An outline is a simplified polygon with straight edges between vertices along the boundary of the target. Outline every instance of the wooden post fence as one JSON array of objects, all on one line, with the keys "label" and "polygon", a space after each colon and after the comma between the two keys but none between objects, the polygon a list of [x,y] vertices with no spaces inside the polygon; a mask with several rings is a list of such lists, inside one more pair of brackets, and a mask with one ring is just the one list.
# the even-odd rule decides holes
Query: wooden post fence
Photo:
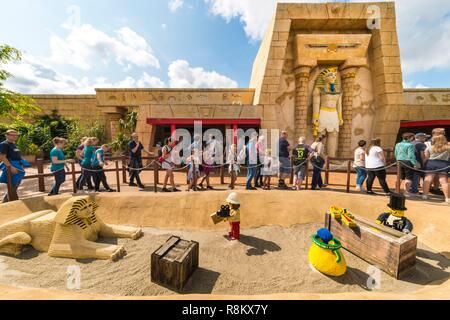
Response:
[{"label": "wooden post fence", "polygon": [[193,190],[196,191],[197,191],[197,169],[196,171],[197,166],[195,162],[195,160],[193,160]]},{"label": "wooden post fence", "polygon": [[351,175],[351,169],[352,161],[350,160],[348,160],[347,167],[347,179],[346,192],[349,193],[350,193],[350,189]]},{"label": "wooden post fence", "polygon": [[401,190],[401,163],[399,160],[397,163],[397,172],[396,189],[396,193],[400,194]]},{"label": "wooden post fence", "polygon": [[305,184],[305,190],[308,190],[309,186],[309,171],[310,167],[309,166],[310,164],[308,160],[306,163],[306,169]]},{"label": "wooden post fence", "polygon": [[221,185],[224,185],[225,183],[225,168],[223,164],[220,168],[220,181]]},{"label": "wooden post fence", "polygon": [[18,197],[16,192],[14,192],[13,181],[13,176],[11,171],[11,167],[6,167],[7,173],[7,184],[8,200],[9,202],[18,200]]},{"label": "wooden post fence", "polygon": [[329,185],[329,180],[330,164],[330,157],[327,156],[326,158],[325,169],[325,185]]},{"label": "wooden post fence", "polygon": [[156,179],[155,181],[156,185],[159,185],[160,183],[159,169],[160,170],[159,160],[155,160],[155,164],[157,168],[157,174],[155,178]]},{"label": "wooden post fence", "polygon": [[294,162],[292,158],[291,157],[290,163],[291,167],[290,174],[290,184],[292,185],[294,182]]},{"label": "wooden post fence", "polygon": [[73,162],[71,162],[71,172],[73,188],[73,193],[76,194],[77,192],[77,188],[78,190],[76,180],[75,167],[75,163]]},{"label": "wooden post fence", "polygon": [[44,172],[43,161],[42,159],[38,159],[36,163],[37,163],[37,168],[39,177],[38,178],[38,183],[39,191],[45,193],[45,183]]},{"label": "wooden post fence", "polygon": [[154,192],[157,193],[158,191],[159,175],[159,165],[157,161],[154,161]]},{"label": "wooden post fence", "polygon": [[127,163],[125,159],[123,159],[122,162],[122,180],[125,185],[127,182]]},{"label": "wooden post fence", "polygon": [[[325,181],[330,186],[330,173],[347,173],[346,190],[347,194],[351,192],[351,179],[353,172],[352,166],[353,160],[349,158],[335,158],[327,157],[325,164]],[[45,193],[45,178],[53,176],[50,172],[45,173],[44,168],[48,163],[40,159],[36,162],[38,174],[28,175],[23,178],[25,180],[33,180],[38,182],[39,191]],[[110,160],[115,162],[115,168],[108,169],[104,172],[116,172],[117,189],[121,193],[122,179],[126,179],[126,164],[127,158],[121,157],[117,157]],[[152,169],[150,164],[144,171],[153,171],[154,175],[153,183],[154,187],[154,192],[157,193],[160,179],[160,163],[156,160],[154,160]],[[392,170],[387,171],[389,175],[396,174],[396,181],[395,192],[401,193],[401,178],[402,162],[396,163],[396,172]],[[66,171],[66,176],[71,176],[73,188],[73,194],[77,193],[76,175],[80,172],[76,170],[76,163],[71,163],[71,171]],[[8,168],[7,174],[8,182],[7,188],[8,196],[12,199],[18,198],[12,184],[12,175],[11,168]],[[310,189],[311,177],[311,163],[306,161],[305,190]],[[198,186],[198,180],[199,176],[197,170],[199,164],[193,163],[193,176],[194,180],[193,187],[195,190]],[[331,169],[331,161],[341,161],[348,164],[346,168]],[[220,168],[220,184],[224,186],[226,169],[223,164]],[[290,182],[293,184],[295,179],[291,176],[294,181]],[[122,172],[122,178],[120,176],[121,170]],[[186,168],[189,173],[189,167]]]},{"label": "wooden post fence", "polygon": [[117,188],[117,192],[121,192],[120,178],[120,174],[119,161],[117,160],[115,160],[116,176]]},{"label": "wooden post fence", "polygon": [[186,183],[188,186],[190,182],[189,181],[189,166],[187,166],[186,169]]}]

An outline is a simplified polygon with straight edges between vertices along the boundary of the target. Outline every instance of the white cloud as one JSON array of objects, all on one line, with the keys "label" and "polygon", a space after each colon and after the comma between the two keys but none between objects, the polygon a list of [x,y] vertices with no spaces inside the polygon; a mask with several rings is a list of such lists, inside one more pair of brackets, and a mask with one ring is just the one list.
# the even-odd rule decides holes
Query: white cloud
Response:
[{"label": "white cloud", "polygon": [[404,88],[409,89],[407,88],[412,89],[427,89],[430,87],[424,86],[425,85],[418,83],[420,84],[414,84],[414,82],[404,82],[403,85]]},{"label": "white cloud", "polygon": [[91,69],[99,60],[106,64],[113,60],[127,70],[134,66],[141,67],[151,67],[160,68],[159,60],[154,56],[152,49],[144,38],[128,27],[124,27],[116,31],[114,36],[110,36],[88,24],[65,29],[70,33],[64,38],[54,35],[50,39],[51,56],[48,62],[60,64],[69,64],[86,71]]},{"label": "white cloud", "polygon": [[410,74],[415,72],[426,71],[439,68],[450,69],[450,1],[446,0],[435,0],[431,3],[427,1],[419,0],[402,1],[396,1],[397,12],[399,41],[401,50],[403,69],[406,74]]},{"label": "white cloud", "polygon": [[263,0],[265,1],[257,0],[204,0],[210,7],[210,12],[215,15],[222,16],[228,23],[231,19],[238,18],[244,24],[244,28],[247,36],[253,40],[259,40],[263,38],[269,23],[275,11],[276,0]]},{"label": "white cloud", "polygon": [[214,71],[206,71],[202,68],[198,67],[197,68],[191,67],[187,61],[183,60],[176,60],[170,64],[168,74],[171,88],[235,88],[238,86],[237,82],[229,78]]},{"label": "white cloud", "polygon": [[170,0],[168,4],[169,8],[172,12],[174,12],[181,8],[184,4],[184,0]]},{"label": "white cloud", "polygon": [[60,73],[29,55],[25,55],[21,62],[6,65],[4,68],[15,76],[9,79],[6,83],[7,88],[27,94],[91,94],[95,92],[95,88],[155,88],[165,87],[165,83],[161,79],[151,76],[144,71],[139,79],[129,76],[122,80],[117,82],[109,82],[105,77],[100,77],[92,81],[87,77],[77,78]]},{"label": "white cloud", "polygon": [[[167,86],[185,88],[232,88],[238,86],[237,82],[214,71],[207,71],[199,67],[191,67],[187,61],[181,60],[173,61],[168,68],[168,84],[159,78],[149,74],[144,68],[149,67],[160,68],[159,60],[153,55],[153,50],[145,39],[133,30],[127,27],[120,28],[111,36],[89,24],[67,23],[61,27],[69,33],[64,37],[53,35],[49,38],[51,52],[50,57],[39,59],[29,54],[25,54],[22,61],[8,64],[4,68],[15,76],[6,82],[6,86],[11,89],[26,94],[77,94],[94,93],[96,88],[163,88]],[[121,81],[112,81],[105,77],[93,76],[95,69],[99,62],[109,65],[113,60],[126,71],[136,67],[143,69],[140,77],[126,76]],[[87,72],[87,76],[78,77],[57,71],[60,65],[65,66],[73,66]],[[175,1],[174,6],[183,6],[183,1]],[[117,69],[117,65],[112,65],[113,70]],[[165,29],[166,25],[162,23],[161,27]]]},{"label": "white cloud", "polygon": [[164,82],[160,79],[156,77],[148,75],[145,71],[137,82],[137,87],[142,88],[142,87],[161,88],[166,86]]},{"label": "white cloud", "polygon": [[[404,73],[410,73],[440,68],[450,69],[450,1],[444,0],[425,1],[421,0],[396,0],[397,23]],[[209,5],[209,9],[212,14],[223,17],[227,21],[236,18],[240,20],[248,37],[254,41],[261,40],[267,30],[270,21],[275,11],[276,2],[328,2],[317,0],[237,0],[203,0]],[[376,2],[379,0],[365,0],[365,2]]]},{"label": "white cloud", "polygon": [[[104,77],[98,77],[94,79],[87,77],[78,78],[58,72],[53,68],[30,55],[26,54],[21,62],[6,65],[4,68],[15,76],[6,82],[6,87],[19,92],[27,94],[93,94],[96,88],[164,88],[168,85],[159,78],[143,72],[139,78],[128,76],[121,80],[113,82]],[[170,64],[168,71],[169,83],[170,87],[175,88],[235,88],[238,86],[237,82],[229,78],[214,71],[207,71],[199,67],[195,68],[190,66],[188,62],[183,60],[176,60]]]}]

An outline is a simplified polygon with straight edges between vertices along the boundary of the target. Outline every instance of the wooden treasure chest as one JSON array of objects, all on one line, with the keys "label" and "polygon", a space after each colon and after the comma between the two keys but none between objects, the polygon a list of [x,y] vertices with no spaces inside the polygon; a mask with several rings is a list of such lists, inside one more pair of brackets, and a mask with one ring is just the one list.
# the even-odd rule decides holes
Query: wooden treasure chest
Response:
[{"label": "wooden treasure chest", "polygon": [[168,241],[154,252],[151,257],[151,281],[165,287],[178,292],[181,292],[189,279],[198,267],[199,265],[199,243],[197,242],[183,240],[178,237],[172,236]]},{"label": "wooden treasure chest", "polygon": [[355,227],[350,227],[341,219],[335,219],[331,213],[325,214],[325,226],[335,237],[341,241],[343,248],[349,251],[364,260],[384,271],[395,278],[399,279],[402,273],[414,266],[416,262],[417,237],[412,234],[405,234],[367,219],[353,215],[352,217],[356,223]]}]

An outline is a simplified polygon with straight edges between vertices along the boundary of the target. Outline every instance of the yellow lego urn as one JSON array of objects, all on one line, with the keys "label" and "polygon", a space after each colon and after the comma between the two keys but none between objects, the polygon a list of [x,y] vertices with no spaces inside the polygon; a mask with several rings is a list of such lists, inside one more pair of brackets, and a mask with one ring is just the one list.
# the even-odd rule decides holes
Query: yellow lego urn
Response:
[{"label": "yellow lego urn", "polygon": [[313,235],[312,242],[313,242],[309,251],[309,261],[314,268],[325,275],[336,277],[342,276],[346,273],[347,269],[345,258],[341,251],[342,246],[339,240],[334,237],[328,229],[321,229]]}]

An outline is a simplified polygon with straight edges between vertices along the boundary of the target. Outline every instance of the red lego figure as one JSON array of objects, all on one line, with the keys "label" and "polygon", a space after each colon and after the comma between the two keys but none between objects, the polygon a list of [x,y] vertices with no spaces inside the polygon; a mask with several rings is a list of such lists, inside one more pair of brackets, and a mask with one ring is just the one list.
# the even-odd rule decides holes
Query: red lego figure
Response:
[{"label": "red lego figure", "polygon": [[229,232],[230,240],[234,241],[235,240],[240,240],[240,201],[237,193],[231,193],[228,197],[226,201],[229,205],[231,210],[230,211],[230,215],[227,219],[227,221],[229,221],[231,227],[231,231]]}]

